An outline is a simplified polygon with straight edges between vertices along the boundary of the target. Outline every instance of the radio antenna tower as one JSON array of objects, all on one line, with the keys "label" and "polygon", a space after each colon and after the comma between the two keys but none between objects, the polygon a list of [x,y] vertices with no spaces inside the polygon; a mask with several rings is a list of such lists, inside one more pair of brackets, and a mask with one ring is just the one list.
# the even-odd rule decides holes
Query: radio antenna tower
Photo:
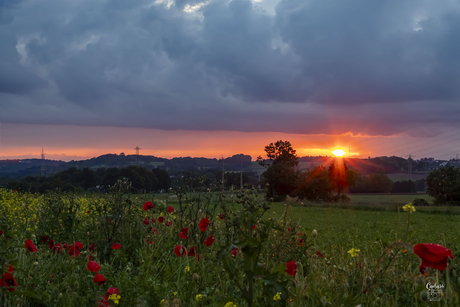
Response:
[{"label": "radio antenna tower", "polygon": [[46,168],[45,167],[45,154],[42,146],[41,159],[42,159],[41,172],[41,177],[44,177],[45,175]]},{"label": "radio antenna tower", "polygon": [[133,149],[136,150],[136,163],[138,166],[139,162],[139,151],[142,149],[138,147],[140,146],[137,146]]}]

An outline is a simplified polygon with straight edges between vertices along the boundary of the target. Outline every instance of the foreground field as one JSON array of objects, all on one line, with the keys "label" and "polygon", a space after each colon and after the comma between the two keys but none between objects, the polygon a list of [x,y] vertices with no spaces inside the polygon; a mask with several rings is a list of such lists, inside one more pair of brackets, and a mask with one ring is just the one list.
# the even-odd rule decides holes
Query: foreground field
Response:
[{"label": "foreground field", "polygon": [[[249,191],[240,197],[229,194],[222,195],[205,192],[184,194],[179,206],[179,199],[154,200],[151,195],[133,196],[123,193],[127,183],[119,183],[110,194],[102,196],[80,196],[69,194],[32,195],[0,190],[1,211],[0,216],[0,255],[4,280],[0,299],[5,306],[285,306],[426,306],[459,305],[460,279],[457,275],[460,239],[460,216],[444,209],[436,214],[417,211],[404,211],[401,205],[370,202],[358,203],[355,198],[349,207],[321,207],[316,204],[300,204],[295,202],[268,204]],[[442,255],[439,260],[420,266],[421,258],[428,257],[425,252],[418,256],[412,252],[417,243],[434,243],[452,250],[454,260]],[[444,285],[439,294],[440,302],[433,300],[433,292],[426,290],[426,283]],[[382,207],[376,211],[365,208],[378,205]],[[446,262],[447,269],[439,268]]]}]

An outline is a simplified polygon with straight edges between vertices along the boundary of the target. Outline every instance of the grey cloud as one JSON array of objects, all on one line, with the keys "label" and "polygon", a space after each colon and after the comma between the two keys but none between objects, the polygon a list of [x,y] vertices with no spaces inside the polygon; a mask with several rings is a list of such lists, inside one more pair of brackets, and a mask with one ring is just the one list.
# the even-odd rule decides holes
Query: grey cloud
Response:
[{"label": "grey cloud", "polygon": [[[48,0],[37,2],[28,0],[15,7],[0,7],[0,55],[0,120],[21,123],[66,123],[80,125],[105,125],[146,127],[163,129],[273,131],[293,133],[337,133],[337,129],[359,133],[389,135],[405,129],[411,123],[452,112],[459,97],[460,11],[455,2],[385,1],[323,1],[283,0],[273,9],[275,1],[268,1],[269,14],[250,0],[211,1],[193,13],[184,12],[184,8],[205,2],[197,0],[177,0],[168,7],[167,2],[154,4],[146,0],[96,2],[85,0],[58,3]],[[25,42],[26,58],[22,59],[15,47],[19,41]],[[424,113],[420,106],[431,109]]]}]

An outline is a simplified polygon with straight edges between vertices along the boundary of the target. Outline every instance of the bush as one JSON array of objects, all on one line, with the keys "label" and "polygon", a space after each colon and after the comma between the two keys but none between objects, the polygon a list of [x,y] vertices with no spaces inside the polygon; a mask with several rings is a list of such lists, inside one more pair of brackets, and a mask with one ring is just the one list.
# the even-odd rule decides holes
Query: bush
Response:
[{"label": "bush", "polygon": [[450,166],[449,167],[432,171],[426,178],[427,192],[430,196],[435,197],[436,204],[443,204],[460,205],[460,169]]},{"label": "bush", "polygon": [[417,207],[418,206],[428,206],[430,205],[428,201],[422,198],[416,198],[416,200],[415,198],[413,202],[412,200],[412,204]]}]

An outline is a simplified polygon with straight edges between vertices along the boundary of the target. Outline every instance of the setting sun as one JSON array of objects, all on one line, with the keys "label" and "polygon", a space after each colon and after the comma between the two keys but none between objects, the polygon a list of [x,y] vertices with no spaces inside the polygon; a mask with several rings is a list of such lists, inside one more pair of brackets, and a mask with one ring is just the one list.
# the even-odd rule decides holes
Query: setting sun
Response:
[{"label": "setting sun", "polygon": [[331,152],[336,156],[342,156],[346,154],[346,152],[341,149],[337,149]]}]

